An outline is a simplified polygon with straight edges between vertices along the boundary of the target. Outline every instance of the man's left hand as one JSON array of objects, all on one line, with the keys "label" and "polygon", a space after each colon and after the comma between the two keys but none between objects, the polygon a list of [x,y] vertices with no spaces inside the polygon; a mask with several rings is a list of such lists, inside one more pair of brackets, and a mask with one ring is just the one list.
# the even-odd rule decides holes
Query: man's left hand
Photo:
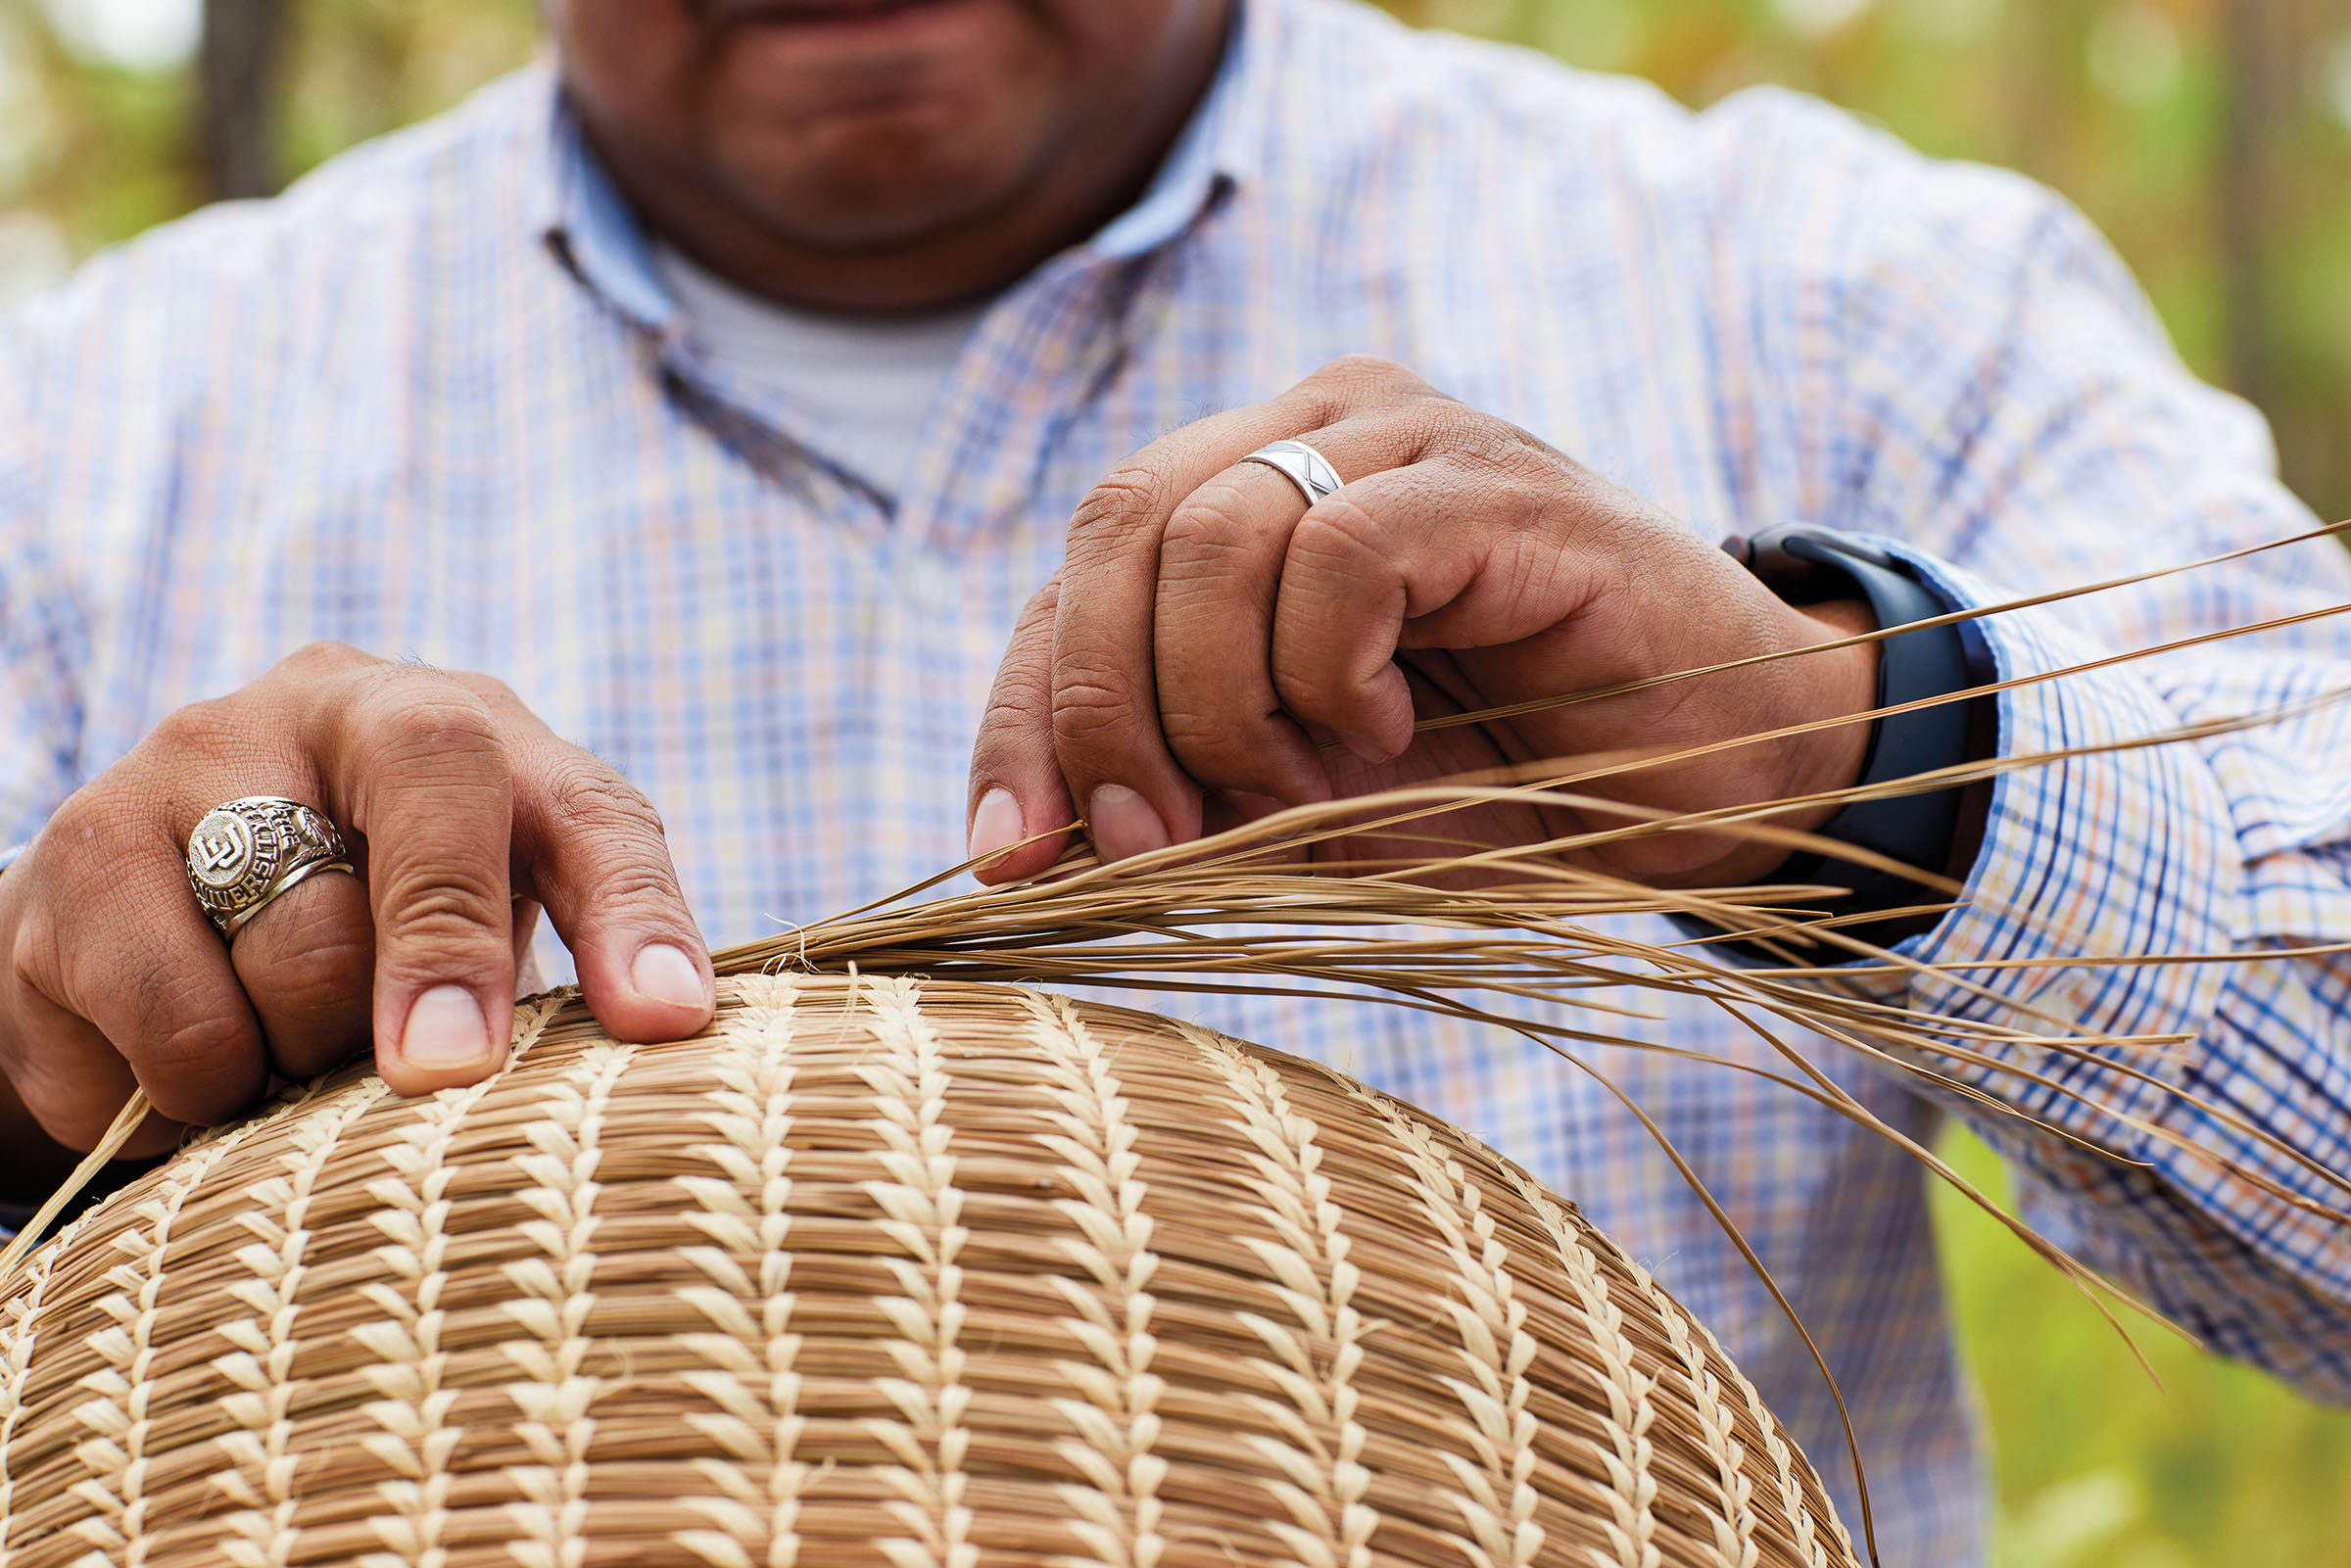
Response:
[{"label": "man's left hand", "polygon": [[[1676,750],[1868,710],[1874,698],[1877,647],[1867,642],[1492,721],[1416,733],[1415,723],[1831,641],[1875,625],[1859,599],[1793,608],[1674,517],[1514,426],[1450,399],[1389,361],[1340,359],[1269,403],[1200,420],[1154,443],[1097,485],[1074,515],[1064,567],[1022,613],[977,743],[968,809],[975,857],[1036,834],[1050,835],[981,868],[983,880],[1000,881],[1049,865],[1080,809],[1104,859],[1129,857],[1266,811],[1531,760]],[[1676,813],[1751,804],[1849,785],[1863,767],[1869,726],[1857,722],[1594,780],[1585,792]],[[1628,837],[1583,857],[1592,867],[1654,885],[1725,886],[1760,879],[1787,856],[1785,847],[1729,832]],[[1485,807],[1451,815],[1430,833],[1518,844],[1626,819]],[[1313,507],[1290,480],[1246,455],[1283,437],[1307,442],[1348,482]],[[1377,858],[1409,851],[1390,838],[1323,847],[1324,858]],[[1774,819],[1806,830],[1834,815],[1825,804]]]}]

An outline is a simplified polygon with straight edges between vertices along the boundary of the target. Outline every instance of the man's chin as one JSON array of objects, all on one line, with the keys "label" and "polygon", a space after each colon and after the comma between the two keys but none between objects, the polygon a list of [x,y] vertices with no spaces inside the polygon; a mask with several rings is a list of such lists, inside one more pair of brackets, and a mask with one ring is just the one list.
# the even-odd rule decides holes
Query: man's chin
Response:
[{"label": "man's chin", "polygon": [[1020,7],[1005,0],[931,0],[900,6],[846,0],[737,0],[733,8],[750,18],[790,17],[820,20],[745,21],[730,36],[703,113],[729,182],[769,227],[825,247],[857,248],[914,242],[1000,208],[1035,163],[1045,127],[1030,122],[1040,100],[1049,101],[1054,67]]},{"label": "man's chin", "polygon": [[718,152],[717,166],[738,210],[773,235],[811,249],[846,252],[903,248],[938,238],[996,214],[1030,189],[1046,160],[1040,156],[1041,128],[1010,121],[1001,114],[952,112],[969,107],[933,104],[860,116],[842,116],[812,129],[802,125],[773,136],[739,137]]},{"label": "man's chin", "polygon": [[773,240],[814,257],[881,259],[912,252],[947,239],[973,221],[958,214],[925,211],[814,211],[801,208],[762,212],[763,225]]},{"label": "man's chin", "polygon": [[745,81],[792,82],[803,112],[820,115],[886,103],[897,97],[935,90],[940,78],[968,74],[976,64],[1026,42],[1032,24],[1019,7],[1004,0],[769,0],[745,2],[714,14],[713,57],[722,75]]},{"label": "man's chin", "polygon": [[808,28],[875,28],[921,24],[920,14],[946,10],[966,0],[705,0],[701,8],[707,21],[722,26],[775,26]]},{"label": "man's chin", "polygon": [[967,180],[884,186],[829,179],[812,190],[805,186],[764,192],[743,204],[770,235],[804,250],[847,256],[900,253],[949,240],[959,232],[983,224],[1016,199],[1016,194]]}]

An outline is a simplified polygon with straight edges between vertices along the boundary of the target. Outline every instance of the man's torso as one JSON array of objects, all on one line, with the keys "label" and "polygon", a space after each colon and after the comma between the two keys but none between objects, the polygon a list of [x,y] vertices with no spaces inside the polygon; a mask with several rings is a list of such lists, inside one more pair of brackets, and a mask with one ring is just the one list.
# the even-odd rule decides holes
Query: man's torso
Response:
[{"label": "man's torso", "polygon": [[[1015,612],[1054,568],[1075,503],[1120,458],[1179,422],[1267,397],[1342,353],[1385,354],[1656,499],[1708,537],[1800,515],[1835,522],[1800,417],[1778,404],[1822,346],[1793,339],[1742,254],[1718,173],[1722,141],[1817,112],[1765,104],[1705,129],[1642,89],[1398,37],[1380,24],[1311,6],[1261,10],[1249,71],[1219,109],[1231,187],[1142,256],[1070,255],[1052,261],[984,315],[936,404],[893,513],[791,442],[794,411],[761,403],[559,263],[527,216],[551,202],[549,82],[526,74],[442,123],[351,159],[271,211],[217,214],[103,262],[28,329],[37,498],[48,520],[53,639],[80,689],[58,772],[95,773],[174,706],[234,688],[312,639],[503,676],[553,728],[609,758],[660,807],[688,895],[715,946],[816,919],[918,880],[962,858],[964,777],[973,732]],[[1749,1075],[1600,1048],[1588,1057],[1651,1112],[1737,1216],[1834,1358],[1865,1430],[1889,1563],[1973,1562],[1981,1481],[1937,1283],[1920,1178],[1908,1159],[1835,1115]],[[1703,1209],[1597,1078],[1534,1044],[1380,1005],[1165,996],[1145,1004],[1329,1062],[1471,1129],[1578,1203],[1709,1322],[1799,1436],[1858,1528],[1832,1408],[1800,1346]],[[1684,1011],[1601,1028],[1764,1065],[1770,1053],[1722,1017]],[[1926,1136],[1932,1116],[1890,1081],[1824,1051],[1822,1063],[1895,1124]],[[29,827],[56,802],[33,774],[0,828]]]}]

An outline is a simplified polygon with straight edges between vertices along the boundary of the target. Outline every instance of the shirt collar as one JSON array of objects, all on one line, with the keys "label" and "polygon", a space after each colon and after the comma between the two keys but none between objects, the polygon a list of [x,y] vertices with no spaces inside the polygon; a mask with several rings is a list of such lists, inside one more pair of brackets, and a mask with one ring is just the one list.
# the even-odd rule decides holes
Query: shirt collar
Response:
[{"label": "shirt collar", "polygon": [[637,325],[661,334],[680,319],[680,308],[655,269],[648,239],[591,149],[573,107],[557,85],[551,85],[551,115],[545,170],[532,224],[551,252],[588,287]]},{"label": "shirt collar", "polygon": [[1142,257],[1177,239],[1232,185],[1242,179],[1254,139],[1256,61],[1264,53],[1263,36],[1268,24],[1266,0],[1241,0],[1217,76],[1140,199],[1087,241],[1085,249],[1104,260],[1123,261]]},{"label": "shirt collar", "polygon": [[[1084,255],[1104,261],[1128,261],[1147,255],[1178,239],[1231,187],[1250,173],[1260,124],[1266,36],[1286,0],[1241,0],[1218,74],[1141,198],[1078,249]],[[532,229],[582,282],[632,322],[658,335],[667,335],[682,324],[680,308],[655,267],[649,239],[603,169],[559,83],[551,83],[551,108],[544,172],[533,203]]]}]

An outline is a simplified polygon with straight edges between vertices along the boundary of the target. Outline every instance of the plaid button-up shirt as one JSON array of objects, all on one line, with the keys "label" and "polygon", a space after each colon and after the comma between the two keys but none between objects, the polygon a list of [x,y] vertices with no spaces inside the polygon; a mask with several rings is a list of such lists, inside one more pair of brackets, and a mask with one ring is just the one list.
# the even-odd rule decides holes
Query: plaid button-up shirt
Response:
[{"label": "plaid button-up shirt", "polygon": [[[1811,101],[1759,91],[1692,116],[1642,84],[1577,74],[1532,56],[1424,34],[1328,0],[1252,0],[1217,87],[1139,207],[1011,288],[985,315],[929,413],[922,457],[890,507],[833,469],[819,417],[728,377],[697,349],[542,70],[498,84],[456,114],[345,156],[273,204],[213,209],[99,259],[0,329],[0,839],[21,839],[174,706],[232,689],[315,638],[494,674],[642,785],[664,813],[687,892],[714,943],[738,941],[864,901],[960,859],[969,744],[1015,610],[1056,565],[1074,503],[1114,461],[1177,423],[1270,396],[1339,354],[1383,353],[1650,495],[1708,538],[1798,518],[1897,540],[1960,601],[2087,581],[2307,529],[2253,413],[2185,374],[2124,270],[2065,205],[2014,175],[1933,163]],[[2002,783],[1965,910],[1911,946],[1929,959],[2237,949],[2351,938],[2351,716],[2334,706],[2254,734],[2066,762]],[[1826,1350],[1855,1406],[1889,1563],[1927,1568],[1980,1561],[1984,1481],[1915,1164],[1872,1135],[1751,1075],[1610,1050],[1596,1059],[1650,1109],[1747,1230]],[[2193,1157],[2012,1076],[1976,1072],[1987,1091],[2143,1164],[2102,1161],[1819,1044],[1821,1065],[1895,1125],[1923,1139],[1956,1108],[2011,1159],[2035,1219],[2218,1345],[2327,1394],[2351,1392],[2351,1237],[2262,1189],[2343,1197],[2125,1074],[2053,1057],[2025,1064],[2213,1151]],[[1577,1068],[1518,1039],[1374,1003],[1163,997],[1154,1005],[1338,1065],[1488,1139],[1584,1208],[1710,1324],[1808,1448],[1857,1529],[1832,1409],[1788,1325],[1640,1129]],[[1919,1005],[1981,1014],[2024,998],[2099,1030],[2193,1032],[2194,1048],[2146,1066],[2338,1168],[2351,1164],[2351,964],[2306,958],[2250,965],[1985,971],[1986,996],[1920,981]],[[2001,745],[2013,754],[2120,738],[2278,704],[2351,682],[2345,630],[2329,623],[2017,690],[2001,699]],[[2351,570],[2323,544],[1987,623],[1991,652],[2009,676],[2351,597]],[[1721,1014],[1696,1007],[1615,1027],[1679,1047],[1765,1060]]]}]

